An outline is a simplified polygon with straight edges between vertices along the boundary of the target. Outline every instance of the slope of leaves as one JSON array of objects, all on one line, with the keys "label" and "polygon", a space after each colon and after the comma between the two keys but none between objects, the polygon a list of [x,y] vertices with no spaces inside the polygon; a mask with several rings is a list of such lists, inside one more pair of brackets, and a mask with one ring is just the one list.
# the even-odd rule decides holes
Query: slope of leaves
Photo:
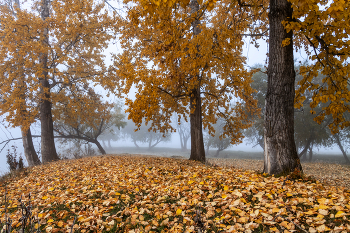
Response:
[{"label": "slope of leaves", "polygon": [[[311,176],[324,184],[332,186],[341,186],[350,190],[350,167],[349,165],[333,163],[328,163],[324,161],[312,162],[313,163],[301,161],[302,165],[303,171],[307,176]],[[212,158],[208,159],[209,163],[224,167],[231,167],[233,166],[238,169],[246,170],[250,170],[259,172],[263,171],[264,164],[264,160],[248,159],[235,159]]]},{"label": "slope of leaves", "polygon": [[[47,232],[69,232],[75,216],[76,217],[75,232],[194,232],[199,227],[205,232],[320,232],[328,231],[339,232],[350,231],[350,191],[339,187],[325,187],[320,183],[302,182],[280,177],[269,177],[255,172],[207,165],[197,162],[179,159],[139,156],[101,156],[68,161],[62,161],[35,167],[28,171],[28,175],[7,181],[7,196],[10,200],[7,209],[8,214],[13,220],[20,216],[16,200],[23,194],[32,193],[33,214],[40,219],[41,228]],[[2,199],[0,211],[2,220],[4,220],[5,204]],[[0,194],[5,194],[5,182],[1,182]],[[20,224],[17,220],[11,224],[15,227]]]}]

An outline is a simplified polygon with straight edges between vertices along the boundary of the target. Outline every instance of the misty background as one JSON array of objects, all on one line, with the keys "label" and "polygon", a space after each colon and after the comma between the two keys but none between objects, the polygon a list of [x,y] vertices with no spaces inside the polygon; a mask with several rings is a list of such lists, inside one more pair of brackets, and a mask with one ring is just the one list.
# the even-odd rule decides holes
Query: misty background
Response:
[{"label": "misty background", "polygon": [[[181,146],[179,133],[177,132],[171,134],[169,139],[160,142],[153,148],[149,150],[150,144],[147,142],[143,142],[140,139],[136,144],[141,148],[137,149],[134,142],[126,135],[116,135],[116,140],[118,136],[120,140],[114,141],[102,141],[103,137],[99,137],[99,141],[105,149],[107,153],[117,154],[122,153],[138,153],[149,154],[156,153],[160,155],[168,156],[181,154],[181,155],[189,158],[190,138],[187,143],[187,151],[181,151]],[[260,47],[257,48],[249,43],[249,37],[245,42],[244,52],[243,54],[247,56],[247,65],[249,68],[257,65],[258,64],[266,66],[267,62],[267,56],[266,55],[268,51],[267,44],[262,40],[260,40]],[[26,163],[23,151],[22,140],[11,140],[8,144],[2,143],[0,146],[1,151],[0,156],[0,174],[8,172],[9,168],[6,162],[6,155],[8,151],[13,154],[14,146],[16,147],[17,155],[23,157],[26,166]],[[255,143],[248,144],[249,140],[243,138],[243,142],[237,145],[232,145],[220,152],[220,157],[227,157],[234,152],[238,152],[242,151],[247,153],[252,152],[261,152],[253,154],[262,157],[263,148]],[[1,118],[0,131],[0,142],[21,137],[21,132],[19,127],[14,128],[6,126],[9,125]],[[314,159],[317,159],[317,154],[340,155],[341,153],[338,147],[326,147],[318,146],[314,153]],[[56,148],[58,153],[63,157],[68,156],[69,151],[67,149],[79,146],[71,142],[67,144],[61,144],[60,140],[56,140]],[[81,147],[84,153],[92,153],[99,154],[97,147],[93,144],[86,144],[81,142]],[[112,97],[107,98],[102,88],[97,87],[96,92],[104,96],[106,100],[117,103],[123,100]],[[111,60],[108,54],[119,51],[118,45],[115,45],[106,50],[106,63]],[[33,135],[40,135],[40,121],[32,125],[31,129]],[[299,52],[294,52],[294,55],[297,61],[303,61],[307,60],[307,55]],[[34,145],[40,157],[40,138],[33,138]],[[126,118],[125,121],[127,120],[129,129],[135,129],[134,124]],[[209,157],[215,156],[215,149],[210,149]],[[136,93],[130,93],[128,97],[133,99],[135,94]]]}]

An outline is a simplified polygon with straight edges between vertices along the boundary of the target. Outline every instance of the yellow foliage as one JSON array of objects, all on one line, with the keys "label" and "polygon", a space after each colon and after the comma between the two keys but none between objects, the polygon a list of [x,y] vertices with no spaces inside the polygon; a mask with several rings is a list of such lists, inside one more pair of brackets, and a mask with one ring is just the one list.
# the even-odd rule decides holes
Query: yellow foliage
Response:
[{"label": "yellow foliage", "polygon": [[[241,130],[250,126],[252,122],[248,120],[250,115],[257,112],[256,102],[251,96],[253,90],[250,85],[252,73],[245,68],[245,59],[242,53],[243,36],[256,18],[254,12],[249,12],[240,7],[236,1],[199,1],[199,11],[192,14],[188,1],[138,1],[133,1],[132,7],[127,8],[127,20],[120,19],[119,30],[121,45],[125,52],[116,56],[114,76],[118,87],[122,89],[122,94],[128,94],[132,85],[137,89],[136,100],[126,99],[129,116],[139,127],[143,120],[153,123],[149,127],[163,132],[174,131],[171,125],[171,116],[175,114],[186,119],[189,114],[193,114],[196,106],[190,100],[194,98],[196,91],[200,90],[203,126],[209,129],[209,133],[213,133],[213,126],[219,117],[226,118],[224,137],[230,137],[232,143],[238,143],[243,136]],[[193,34],[192,25],[197,16],[200,22],[199,26],[201,31],[197,36]],[[265,12],[261,12],[262,17],[267,16]],[[190,109],[191,103],[195,106]]]},{"label": "yellow foliage", "polygon": [[[92,81],[102,79],[106,76],[107,69],[104,63],[103,49],[107,47],[109,40],[113,38],[110,32],[115,27],[115,19],[104,9],[104,5],[91,0],[83,1],[79,0],[51,1],[50,14],[44,21],[38,13],[20,8],[16,8],[12,11],[5,7],[1,7],[0,12],[1,23],[0,38],[0,76],[1,80],[0,91],[1,95],[0,114],[6,114],[5,119],[12,126],[21,126],[25,129],[38,118],[40,100],[49,98],[53,106],[65,101],[66,95],[72,95],[82,89]],[[49,80],[50,88],[42,88],[41,79]],[[74,109],[81,107],[83,103],[74,102],[75,106],[68,106]],[[47,56],[47,65],[41,63],[43,56]],[[93,108],[85,112],[87,118]],[[39,4],[33,0],[32,4]],[[68,90],[64,94],[62,90]]]},{"label": "yellow foliage", "polygon": [[[313,109],[321,103],[328,105],[323,109],[324,113],[314,119],[319,123],[324,120],[325,115],[329,115],[334,119],[329,126],[333,133],[337,132],[339,128],[343,128],[350,125],[350,121],[346,119],[344,115],[350,111],[348,103],[350,100],[350,92],[348,85],[350,66],[348,62],[350,51],[348,36],[350,32],[349,16],[350,14],[350,2],[341,0],[332,1],[314,0],[291,0],[294,20],[284,23],[287,30],[293,30],[295,44],[300,48],[304,47],[307,52],[311,61],[307,67],[301,67],[300,72],[303,76],[303,80],[301,80],[299,89],[296,93],[296,107],[300,107],[300,97],[306,91],[312,91],[313,97],[310,105]],[[317,79],[313,79],[320,74],[324,76],[322,83],[317,83]]]}]

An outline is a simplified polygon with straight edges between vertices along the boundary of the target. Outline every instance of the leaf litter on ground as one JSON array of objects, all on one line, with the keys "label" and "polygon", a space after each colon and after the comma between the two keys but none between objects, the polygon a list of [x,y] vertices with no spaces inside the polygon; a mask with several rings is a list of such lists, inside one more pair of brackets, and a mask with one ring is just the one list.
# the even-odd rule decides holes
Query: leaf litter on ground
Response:
[{"label": "leaf litter on ground", "polygon": [[65,160],[31,168],[27,170],[25,175],[2,182],[0,192],[7,195],[8,203],[1,202],[1,221],[5,222],[5,207],[7,216],[14,220],[11,226],[19,228],[21,224],[18,220],[21,215],[17,199],[21,197],[26,202],[27,194],[31,193],[32,213],[39,218],[40,228],[46,232],[70,232],[74,221],[74,232],[286,232],[350,232],[350,191],[344,187],[323,185],[323,183],[309,179],[294,180],[287,177],[275,177],[253,171],[220,166],[181,159],[141,156],[110,156],[89,157],[76,160]]}]

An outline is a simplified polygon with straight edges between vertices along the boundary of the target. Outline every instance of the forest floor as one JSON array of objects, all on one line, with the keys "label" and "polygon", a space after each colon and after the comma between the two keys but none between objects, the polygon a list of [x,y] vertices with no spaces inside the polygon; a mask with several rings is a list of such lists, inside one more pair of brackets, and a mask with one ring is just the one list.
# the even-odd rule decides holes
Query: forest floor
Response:
[{"label": "forest floor", "polygon": [[[343,155],[339,154],[328,154],[314,153],[313,161],[301,161],[304,173],[308,176],[312,176],[317,180],[327,185],[338,186],[344,187],[350,190],[350,165],[345,163]],[[250,152],[226,150],[221,152],[218,158],[211,157],[215,154],[215,150],[209,151],[208,162],[220,166],[226,166],[244,170],[250,170],[259,172],[263,171],[263,152]],[[135,154],[154,155],[163,157],[180,156],[184,158],[189,158],[190,150],[183,151],[176,148],[161,148],[163,147],[149,149],[145,148],[121,147],[114,147],[116,148],[111,148],[106,152],[114,153]]]},{"label": "forest floor", "polygon": [[316,163],[302,163],[306,175],[313,175],[317,180],[300,176],[276,177],[261,173],[263,162],[260,154],[235,152],[222,158],[208,158],[207,164],[187,160],[189,151],[178,153],[170,148],[151,151],[141,149],[127,152],[117,147],[107,155],[60,161],[25,169],[13,175],[9,174],[0,181],[0,225],[7,221],[16,231],[21,227],[24,209],[32,206],[26,219],[32,223],[34,228],[40,227],[42,232],[52,233],[63,232],[70,233],[73,226],[75,233],[102,232],[156,233],[169,232],[189,233],[194,232],[212,233],[223,232],[312,232],[350,232],[350,189],[346,187],[346,181],[349,177],[349,166],[338,163],[320,162],[319,157]]}]

